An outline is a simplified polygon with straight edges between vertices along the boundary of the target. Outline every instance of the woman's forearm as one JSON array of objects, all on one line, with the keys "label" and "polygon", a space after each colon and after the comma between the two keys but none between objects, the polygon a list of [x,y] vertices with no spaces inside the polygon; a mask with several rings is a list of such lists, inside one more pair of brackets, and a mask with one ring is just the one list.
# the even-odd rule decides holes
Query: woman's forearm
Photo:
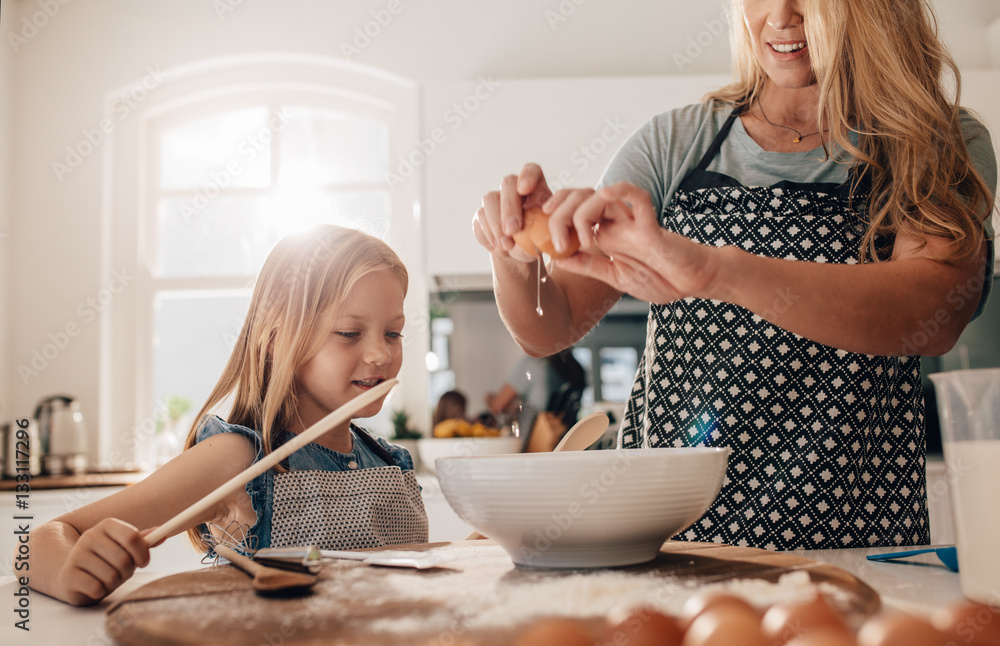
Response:
[{"label": "woman's forearm", "polygon": [[550,275],[542,266],[542,281],[539,282],[537,264],[519,262],[494,253],[491,257],[493,268],[495,293],[501,318],[517,343],[529,356],[542,357],[559,352],[574,344],[596,325],[620,298],[621,293],[601,282],[559,270],[558,263]]},{"label": "woman's forearm", "polygon": [[780,327],[823,344],[857,353],[880,355],[940,355],[952,347],[977,306],[983,283],[983,265],[980,260],[957,267],[918,256],[865,265],[826,264],[792,261],[757,256],[734,247],[718,249],[722,260],[717,278],[708,296],[740,305]]}]

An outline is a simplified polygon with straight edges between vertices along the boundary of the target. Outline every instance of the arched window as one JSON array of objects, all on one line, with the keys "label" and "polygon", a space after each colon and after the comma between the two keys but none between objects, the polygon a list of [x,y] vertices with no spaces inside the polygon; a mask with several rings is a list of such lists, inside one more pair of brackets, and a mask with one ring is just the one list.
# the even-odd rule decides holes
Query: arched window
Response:
[{"label": "arched window", "polygon": [[[398,251],[411,273],[406,315],[418,328],[427,306],[415,209],[419,191],[416,182],[387,182],[391,161],[417,138],[416,88],[412,84],[374,70],[329,59],[297,56],[255,56],[218,60],[162,73],[165,81],[142,103],[143,114],[115,133],[105,225],[106,261],[135,276],[134,288],[125,290],[102,319],[101,378],[101,453],[114,466],[152,466],[172,451],[163,414],[181,410],[186,400],[191,416],[200,408],[222,370],[244,317],[253,281],[271,247],[282,237],[323,222],[353,227],[383,238]],[[415,332],[404,351],[410,363],[422,368],[421,334]],[[391,405],[369,425],[376,431],[390,430]],[[418,370],[409,383],[423,393],[427,391]],[[183,440],[187,425],[175,430],[175,440]]]}]

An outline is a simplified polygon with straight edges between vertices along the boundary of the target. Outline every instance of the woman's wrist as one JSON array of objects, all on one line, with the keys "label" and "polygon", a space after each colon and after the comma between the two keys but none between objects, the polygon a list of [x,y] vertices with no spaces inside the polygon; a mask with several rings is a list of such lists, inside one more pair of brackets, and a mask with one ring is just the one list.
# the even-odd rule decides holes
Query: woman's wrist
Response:
[{"label": "woman's wrist", "polygon": [[699,297],[739,304],[740,283],[742,278],[745,278],[747,253],[736,246],[712,247],[709,256],[707,271],[712,277],[704,291]]}]

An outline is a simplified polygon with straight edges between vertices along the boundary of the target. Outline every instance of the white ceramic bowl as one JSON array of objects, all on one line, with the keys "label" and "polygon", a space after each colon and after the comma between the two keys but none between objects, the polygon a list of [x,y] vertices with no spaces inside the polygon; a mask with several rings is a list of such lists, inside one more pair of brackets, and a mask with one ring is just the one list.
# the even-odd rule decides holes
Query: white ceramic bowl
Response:
[{"label": "white ceramic bowl", "polygon": [[590,451],[488,456],[449,457],[437,459],[437,474],[444,495],[456,514],[470,525],[502,546],[517,565],[558,568],[605,567],[641,563],[654,559],[664,541],[687,528],[707,510],[721,489],[730,449],[697,447]]},{"label": "white ceramic bowl", "polygon": [[519,453],[523,439],[511,436],[498,436],[496,437],[466,437],[444,438],[419,438],[417,446],[422,465],[431,472],[435,472],[435,463],[438,458],[460,456],[474,456]]}]

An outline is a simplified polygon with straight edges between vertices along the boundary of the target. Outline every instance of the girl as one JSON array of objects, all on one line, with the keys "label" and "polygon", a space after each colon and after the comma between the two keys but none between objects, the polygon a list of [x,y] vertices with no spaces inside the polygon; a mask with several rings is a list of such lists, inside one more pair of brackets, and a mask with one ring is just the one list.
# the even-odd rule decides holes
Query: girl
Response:
[{"label": "girl", "polygon": [[[329,225],[280,241],[265,262],[255,288],[247,317],[223,374],[194,422],[182,454],[133,487],[52,520],[33,532],[32,584],[41,591],[75,605],[97,602],[149,562],[149,550],[142,537],[355,396],[398,374],[402,360],[403,303],[409,276],[397,255],[380,240],[359,232]],[[408,451],[375,438],[352,423],[344,423],[291,455],[282,465],[257,477],[202,518],[187,532],[197,547],[211,551],[210,542],[231,540],[232,527],[243,527],[241,549],[311,544],[336,550],[427,541],[428,524]],[[229,398],[232,409],[225,421],[208,413]],[[383,402],[379,400],[358,412],[359,417],[375,416]]]}]

